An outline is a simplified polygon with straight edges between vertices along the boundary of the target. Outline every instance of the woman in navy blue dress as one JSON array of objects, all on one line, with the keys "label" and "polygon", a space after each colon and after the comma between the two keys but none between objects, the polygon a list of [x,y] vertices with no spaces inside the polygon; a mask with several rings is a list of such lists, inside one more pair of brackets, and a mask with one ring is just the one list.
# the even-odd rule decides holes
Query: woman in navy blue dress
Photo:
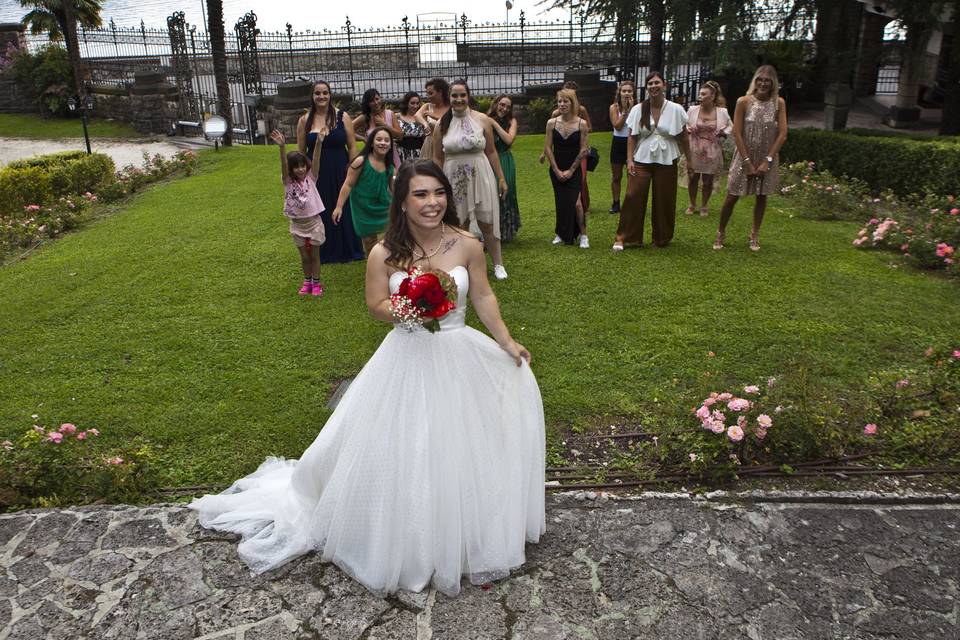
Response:
[{"label": "woman in navy blue dress", "polygon": [[327,82],[319,81],[314,85],[310,110],[300,118],[297,128],[297,141],[299,150],[311,158],[318,139],[321,145],[320,164],[316,187],[325,208],[321,215],[326,230],[326,242],[321,246],[320,255],[321,263],[339,263],[365,259],[362,245],[354,230],[349,204],[344,205],[342,217],[337,225],[332,222],[331,215],[346,176],[348,164],[356,154],[352,121],[343,111],[335,108],[331,102],[331,89]]}]

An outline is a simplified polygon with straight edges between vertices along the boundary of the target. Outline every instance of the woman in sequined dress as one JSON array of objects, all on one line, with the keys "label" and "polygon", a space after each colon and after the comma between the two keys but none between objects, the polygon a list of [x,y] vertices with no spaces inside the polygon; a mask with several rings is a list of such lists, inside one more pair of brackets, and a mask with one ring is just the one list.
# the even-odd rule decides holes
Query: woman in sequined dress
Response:
[{"label": "woman in sequined dress", "polygon": [[759,233],[769,195],[778,192],[778,153],[787,138],[787,118],[785,100],[778,95],[779,85],[776,70],[772,65],[763,65],[756,70],[746,95],[738,99],[735,110],[733,131],[736,143],[736,150],[729,169],[728,194],[721,209],[719,226],[713,248],[718,250],[724,248],[726,228],[738,199],[742,196],[755,195],[752,230],[749,238],[749,248],[754,251],[760,251]]}]

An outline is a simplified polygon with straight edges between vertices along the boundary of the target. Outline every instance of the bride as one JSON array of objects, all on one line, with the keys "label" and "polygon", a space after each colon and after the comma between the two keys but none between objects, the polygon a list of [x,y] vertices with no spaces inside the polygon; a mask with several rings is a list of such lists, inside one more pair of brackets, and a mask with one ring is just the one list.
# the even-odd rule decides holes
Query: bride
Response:
[{"label": "bride", "polygon": [[[258,574],[314,549],[378,595],[405,589],[418,592],[430,584],[451,597],[459,592],[462,575],[477,585],[504,577],[525,561],[525,542],[537,542],[544,531],[544,426],[541,396],[529,365],[530,353],[510,336],[487,278],[481,242],[459,229],[449,181],[431,160],[405,162],[398,173],[385,240],[371,251],[366,270],[366,304],[375,319],[394,323],[390,301],[411,266],[446,271],[459,287],[456,307],[441,319],[438,333],[394,327],[356,378],[314,442],[298,461],[269,458],[252,474],[237,481],[224,494],[203,496],[192,503],[203,526],[240,534],[239,555]],[[495,340],[464,324],[467,293],[479,317]]]}]

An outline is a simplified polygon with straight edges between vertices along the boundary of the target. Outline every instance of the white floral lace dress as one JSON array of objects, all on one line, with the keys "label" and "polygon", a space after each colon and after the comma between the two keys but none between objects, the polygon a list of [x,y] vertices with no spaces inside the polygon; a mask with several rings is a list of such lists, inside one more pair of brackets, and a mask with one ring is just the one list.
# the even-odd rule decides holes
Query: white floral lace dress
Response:
[{"label": "white floral lace dress", "polygon": [[500,239],[500,230],[499,197],[496,178],[485,152],[485,142],[483,126],[468,112],[462,115],[452,112],[451,124],[443,138],[444,164],[443,169],[453,188],[453,195],[462,227],[466,227],[469,222],[475,221],[493,225],[494,236]]}]

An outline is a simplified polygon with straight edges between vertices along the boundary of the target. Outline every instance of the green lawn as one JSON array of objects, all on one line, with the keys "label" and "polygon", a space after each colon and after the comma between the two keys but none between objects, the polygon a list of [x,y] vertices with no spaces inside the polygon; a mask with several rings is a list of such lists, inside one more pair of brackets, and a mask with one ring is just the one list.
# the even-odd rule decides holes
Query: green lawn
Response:
[{"label": "green lawn", "polygon": [[[101,430],[107,443],[140,434],[161,445],[168,484],[223,482],[254,469],[265,455],[298,456],[330,415],[324,404],[339,380],[358,372],[390,327],[369,318],[363,302],[363,263],[323,267],[326,295],[321,301],[298,298],[299,264],[283,219],[275,148],[243,147],[206,154],[199,174],[140,193],[115,215],[55,241],[24,261],[0,268],[0,436],[16,436],[37,420],[48,426],[67,421]],[[751,202],[740,205],[728,232],[729,248],[711,251],[719,197],[709,219],[679,215],[676,239],[668,248],[610,252],[617,218],[606,213],[609,203],[608,135],[597,135],[602,163],[591,179],[590,250],[553,245],[553,199],[546,168],[536,163],[542,137],[521,137],[516,144],[522,226],[518,239],[504,248],[510,279],[493,284],[513,335],[532,351],[550,430],[588,422],[656,415],[662,407],[689,408],[702,390],[702,373],[708,369],[730,382],[756,382],[804,368],[823,386],[840,396],[865,384],[871,372],[915,361],[924,348],[955,340],[960,298],[951,282],[897,266],[890,254],[854,250],[855,224],[818,222],[792,215],[782,198],[772,198],[759,254],[747,250]]]},{"label": "green lawn", "polygon": [[[80,118],[46,118],[30,114],[0,114],[0,137],[11,138],[46,139],[83,138],[83,130]],[[121,139],[142,138],[144,135],[125,123],[103,120],[94,118],[88,122],[88,131],[91,138],[106,138]]]}]

